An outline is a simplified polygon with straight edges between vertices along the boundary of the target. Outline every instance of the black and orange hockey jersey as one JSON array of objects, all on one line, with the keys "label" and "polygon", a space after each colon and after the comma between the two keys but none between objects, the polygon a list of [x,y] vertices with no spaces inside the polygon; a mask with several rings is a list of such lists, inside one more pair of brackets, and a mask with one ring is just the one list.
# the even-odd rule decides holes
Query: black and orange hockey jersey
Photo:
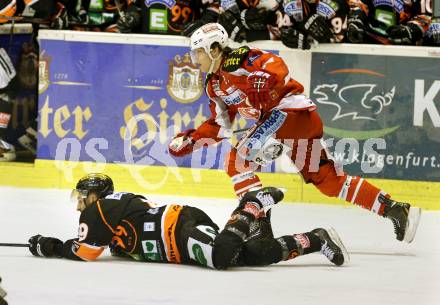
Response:
[{"label": "black and orange hockey jersey", "polygon": [[178,205],[167,205],[155,208],[151,208],[148,200],[141,196],[128,193],[116,193],[99,200],[84,210],[80,216],[78,234],[78,238],[66,241],[63,246],[62,256],[70,259],[95,260],[108,246],[117,247],[125,256],[129,256],[137,260],[176,263],[188,263],[190,259],[186,257],[185,251],[181,251],[180,240],[186,238],[181,233],[181,225],[179,221],[183,211],[196,208]]}]

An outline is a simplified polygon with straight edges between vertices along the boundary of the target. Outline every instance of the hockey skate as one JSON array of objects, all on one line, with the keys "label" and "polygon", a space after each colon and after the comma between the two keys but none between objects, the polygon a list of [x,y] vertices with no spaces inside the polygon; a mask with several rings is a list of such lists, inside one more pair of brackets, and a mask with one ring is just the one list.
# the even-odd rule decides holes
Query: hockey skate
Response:
[{"label": "hockey skate", "polygon": [[346,249],[335,230],[331,228],[327,230],[322,228],[318,228],[310,231],[319,237],[321,241],[322,247],[320,252],[326,256],[331,262],[338,266],[340,266],[349,261],[349,255]]},{"label": "hockey skate", "polygon": [[385,205],[384,212],[383,216],[391,220],[394,227],[394,231],[396,235],[396,239],[400,241],[404,241],[408,243],[412,242],[415,236],[417,230],[421,215],[421,208],[415,207],[411,207],[410,203],[405,203],[397,202],[391,199],[381,195],[379,199]]},{"label": "hockey skate", "polygon": [[247,192],[240,201],[240,205],[249,202],[254,202],[258,204],[261,209],[269,207],[283,200],[284,196],[284,192],[281,189],[273,187],[266,187],[253,191]]}]

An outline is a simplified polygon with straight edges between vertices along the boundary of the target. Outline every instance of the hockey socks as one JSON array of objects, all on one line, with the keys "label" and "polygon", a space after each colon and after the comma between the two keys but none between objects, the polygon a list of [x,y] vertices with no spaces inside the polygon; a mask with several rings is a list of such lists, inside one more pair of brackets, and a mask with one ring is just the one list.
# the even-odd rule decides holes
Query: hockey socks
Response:
[{"label": "hockey socks", "polygon": [[321,251],[321,241],[319,237],[311,232],[306,233],[290,235],[283,236],[276,239],[281,246],[282,256],[282,260],[289,260],[301,255],[304,255]]},{"label": "hockey socks", "polygon": [[351,176],[347,175],[343,185],[342,186],[338,197],[344,200],[360,206],[365,209],[369,210],[379,215],[383,215],[384,209],[384,204],[380,201],[379,196],[380,194],[385,195],[385,193],[364,179],[357,176]]},{"label": "hockey socks", "polygon": [[289,260],[301,255],[304,255],[316,252],[321,252],[329,261],[338,266],[349,260],[348,252],[346,251],[345,247],[334,229],[324,230],[326,229],[318,228],[310,232],[281,237],[276,239],[281,246],[282,252],[282,260]]}]

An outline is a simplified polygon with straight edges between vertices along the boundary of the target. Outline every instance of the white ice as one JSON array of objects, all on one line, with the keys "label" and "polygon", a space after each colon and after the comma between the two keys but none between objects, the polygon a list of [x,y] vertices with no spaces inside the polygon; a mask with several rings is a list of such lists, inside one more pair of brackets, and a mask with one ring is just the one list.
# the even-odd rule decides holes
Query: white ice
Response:
[{"label": "white ice", "polygon": [[[325,304],[330,305],[416,305],[440,304],[440,212],[423,211],[420,225],[414,243],[406,244],[395,240],[391,222],[358,207],[294,204],[282,204],[273,208],[272,220],[275,234],[281,235],[308,231],[316,227],[335,227],[351,255],[351,262],[341,267],[333,266],[322,254],[314,254],[266,267],[250,268],[237,268],[227,271],[217,271],[191,266],[166,264],[144,263],[113,258],[106,252],[96,262],[80,262],[61,259],[34,258],[26,248],[0,247],[0,275],[3,279],[2,286],[8,293],[6,300],[13,305],[87,304],[100,305],[173,304],[192,305],[291,305]],[[26,243],[29,237],[37,233],[64,239],[76,237],[78,214],[68,199],[69,191],[59,190],[21,189],[0,187],[0,242]],[[148,196],[160,203],[180,203],[201,207],[222,227],[236,203],[232,200],[205,199],[169,196]]]}]

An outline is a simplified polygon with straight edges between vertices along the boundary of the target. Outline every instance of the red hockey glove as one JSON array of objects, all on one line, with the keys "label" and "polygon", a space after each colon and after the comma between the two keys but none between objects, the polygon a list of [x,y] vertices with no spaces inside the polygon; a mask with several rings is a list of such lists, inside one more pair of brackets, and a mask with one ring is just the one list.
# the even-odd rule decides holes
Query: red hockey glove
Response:
[{"label": "red hockey glove", "polygon": [[254,71],[248,75],[247,82],[246,94],[248,97],[250,104],[256,108],[259,109],[263,108],[264,105],[273,101],[270,92],[272,90],[276,80],[274,76],[267,72],[263,71]]},{"label": "red hockey glove", "polygon": [[170,154],[177,157],[181,157],[190,153],[193,151],[195,142],[191,136],[191,135],[195,130],[196,129],[191,129],[186,131],[178,134],[173,138],[168,146]]}]

